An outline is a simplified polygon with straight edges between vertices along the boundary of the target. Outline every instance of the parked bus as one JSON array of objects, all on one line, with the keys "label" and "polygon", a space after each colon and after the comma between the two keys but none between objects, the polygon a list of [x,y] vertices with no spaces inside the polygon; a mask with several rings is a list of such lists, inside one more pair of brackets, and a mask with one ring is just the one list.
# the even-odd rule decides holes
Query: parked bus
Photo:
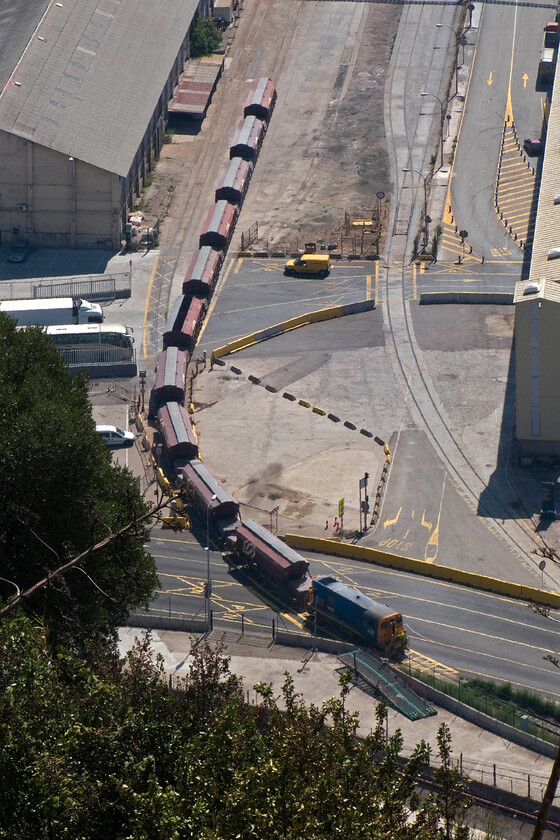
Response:
[{"label": "parked bus", "polygon": [[134,341],[132,337],[132,327],[114,323],[104,323],[102,324],[66,325],[58,325],[46,327],[45,331],[59,349],[115,348],[121,352],[115,353],[122,361],[131,361],[134,356]]}]

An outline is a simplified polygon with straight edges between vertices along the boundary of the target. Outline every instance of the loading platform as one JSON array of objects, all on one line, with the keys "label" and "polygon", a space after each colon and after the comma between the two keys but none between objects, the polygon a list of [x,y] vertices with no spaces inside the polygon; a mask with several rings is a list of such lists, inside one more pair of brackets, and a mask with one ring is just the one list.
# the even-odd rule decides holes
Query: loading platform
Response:
[{"label": "loading platform", "polygon": [[339,660],[352,670],[358,681],[362,681],[383,695],[391,706],[411,720],[418,720],[433,715],[437,713],[433,707],[416,693],[407,683],[404,677],[399,674],[386,660],[381,660],[362,649],[358,649],[339,655]]}]

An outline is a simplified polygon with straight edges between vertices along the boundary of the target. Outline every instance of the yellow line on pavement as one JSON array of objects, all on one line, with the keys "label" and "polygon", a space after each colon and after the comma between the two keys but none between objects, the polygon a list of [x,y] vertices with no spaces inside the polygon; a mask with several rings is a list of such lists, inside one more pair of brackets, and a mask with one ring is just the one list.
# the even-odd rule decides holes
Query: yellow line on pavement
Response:
[{"label": "yellow line on pavement", "polygon": [[[372,281],[372,277],[368,274],[366,277],[366,299],[369,300],[371,299]],[[376,265],[376,269],[377,271],[377,267]]]},{"label": "yellow line on pavement", "polygon": [[[197,344],[199,344],[203,335],[212,313],[216,305],[218,297],[217,293],[216,295],[217,290],[215,288],[211,303],[206,314],[205,318],[198,336]],[[220,286],[224,284],[231,271],[235,262],[231,261],[228,266],[220,283]],[[237,262],[239,265],[239,260]]]},{"label": "yellow line on pavement", "polygon": [[149,304],[153,281],[155,274],[159,258],[159,255],[156,256],[150,277],[146,299],[145,309],[145,313],[143,331],[143,356],[146,357],[146,335],[148,318]]},{"label": "yellow line on pavement", "polygon": [[289,614],[283,613],[281,613],[282,617],[290,621],[300,628],[301,629],[303,629],[303,625],[302,623],[297,621],[294,617]]}]

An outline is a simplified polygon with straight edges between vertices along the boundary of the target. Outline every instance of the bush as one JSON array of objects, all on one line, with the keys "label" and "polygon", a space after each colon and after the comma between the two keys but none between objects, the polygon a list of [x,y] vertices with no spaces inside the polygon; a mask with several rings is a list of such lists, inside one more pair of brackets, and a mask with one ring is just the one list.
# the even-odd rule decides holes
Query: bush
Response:
[{"label": "bush", "polygon": [[198,17],[194,25],[190,41],[190,52],[191,58],[195,58],[212,54],[221,44],[222,38],[219,30],[210,18],[204,17]]}]

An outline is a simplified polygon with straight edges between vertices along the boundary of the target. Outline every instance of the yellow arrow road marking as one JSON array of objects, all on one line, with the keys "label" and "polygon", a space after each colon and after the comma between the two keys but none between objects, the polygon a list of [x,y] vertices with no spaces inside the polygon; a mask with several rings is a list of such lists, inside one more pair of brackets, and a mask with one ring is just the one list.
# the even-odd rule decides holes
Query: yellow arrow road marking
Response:
[{"label": "yellow arrow road marking", "polygon": [[490,71],[489,77],[487,81],[488,86],[492,85],[493,81],[493,71]]},{"label": "yellow arrow road marking", "polygon": [[529,77],[528,76],[526,72],[522,77],[523,83],[523,87],[526,88],[527,82]]},{"label": "yellow arrow road marking", "polygon": [[391,520],[385,520],[383,527],[385,528],[389,526],[397,523],[400,516],[402,509],[402,505],[399,509],[397,514],[395,518]]},{"label": "yellow arrow road marking", "polygon": [[421,525],[431,531],[432,527],[432,522],[427,521],[425,518],[425,511],[423,511]]}]

